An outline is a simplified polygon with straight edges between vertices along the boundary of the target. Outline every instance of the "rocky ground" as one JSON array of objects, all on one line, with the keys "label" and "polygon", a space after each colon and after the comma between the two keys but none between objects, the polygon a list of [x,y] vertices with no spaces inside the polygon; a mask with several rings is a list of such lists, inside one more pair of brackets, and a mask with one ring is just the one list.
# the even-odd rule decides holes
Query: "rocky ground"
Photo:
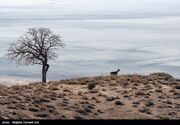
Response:
[{"label": "rocky ground", "polygon": [[17,86],[8,87],[3,85],[0,86],[0,119],[180,119],[180,80],[175,79],[171,76],[167,74],[163,73],[155,73],[148,76],[136,75],[103,76],[88,78],[73,79],[69,80],[53,81],[46,83],[35,83],[27,85]]}]

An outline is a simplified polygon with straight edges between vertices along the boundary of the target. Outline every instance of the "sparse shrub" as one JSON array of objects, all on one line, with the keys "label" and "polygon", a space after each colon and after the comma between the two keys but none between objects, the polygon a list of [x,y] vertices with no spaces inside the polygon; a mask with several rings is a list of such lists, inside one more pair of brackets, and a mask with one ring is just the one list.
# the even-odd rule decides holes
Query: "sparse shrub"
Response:
[{"label": "sparse shrub", "polygon": [[180,85],[178,85],[174,87],[176,88],[174,89],[180,89]]},{"label": "sparse shrub", "polygon": [[168,104],[174,104],[172,102],[168,100],[168,101],[165,102]]},{"label": "sparse shrub", "polygon": [[127,94],[130,93],[126,90],[125,90],[121,93],[123,94]]},{"label": "sparse shrub", "polygon": [[102,91],[106,91],[105,87],[104,89],[103,87]]},{"label": "sparse shrub", "polygon": [[150,107],[154,105],[154,102],[152,101],[147,101],[145,105],[149,107]]},{"label": "sparse shrub", "polygon": [[139,105],[141,103],[139,102],[134,102],[131,104]]},{"label": "sparse shrub", "polygon": [[169,117],[165,116],[159,116],[158,115],[159,119],[164,120],[169,120]]},{"label": "sparse shrub", "polygon": [[151,95],[149,93],[141,91],[137,92],[134,94],[144,96],[147,95]]},{"label": "sparse shrub", "polygon": [[171,116],[177,115],[177,113],[175,112],[169,112],[168,114]]},{"label": "sparse shrub", "polygon": [[65,88],[64,87],[63,92],[69,92],[71,91],[67,88]]},{"label": "sparse shrub", "polygon": [[80,120],[85,119],[83,117],[79,116],[74,116],[75,121],[76,120]]},{"label": "sparse shrub", "polygon": [[105,77],[105,81],[107,82],[111,81],[110,78],[111,77]]},{"label": "sparse shrub", "polygon": [[146,107],[143,107],[138,110],[142,113],[152,114],[151,113],[150,109]]},{"label": "sparse shrub", "polygon": [[139,88],[135,87],[132,87],[132,89],[137,90]]},{"label": "sparse shrub", "polygon": [[163,91],[160,89],[156,89],[155,92],[161,93]]},{"label": "sparse shrub", "polygon": [[17,106],[13,104],[9,104],[11,105],[7,106],[8,109],[17,109]]},{"label": "sparse shrub", "polygon": [[173,76],[167,73],[162,73],[164,72],[160,73],[154,73],[149,75],[152,76],[159,78],[157,79],[162,79],[167,80],[174,79]]},{"label": "sparse shrub", "polygon": [[117,76],[110,76],[111,81],[112,80],[116,80]]},{"label": "sparse shrub", "polygon": [[113,81],[108,85],[113,86],[117,86],[117,85],[116,81]]},{"label": "sparse shrub", "polygon": [[53,90],[54,91],[59,90],[59,88],[55,86],[51,86],[53,85],[49,86],[49,90]]},{"label": "sparse shrub", "polygon": [[39,109],[31,107],[30,106],[29,111],[36,112],[40,111],[39,110]]},{"label": "sparse shrub", "polygon": [[127,95],[122,96],[125,98],[129,98],[131,96]]},{"label": "sparse shrub", "polygon": [[88,89],[91,90],[96,87],[95,83],[89,83],[88,85]]},{"label": "sparse shrub", "polygon": [[139,86],[139,84],[138,83],[134,83],[133,86]]},{"label": "sparse shrub", "polygon": [[121,106],[125,104],[120,101],[116,101],[115,104],[116,105],[121,105]]},{"label": "sparse shrub", "polygon": [[46,113],[42,112],[44,113],[38,113],[33,116],[36,116],[41,118],[45,118],[49,116],[49,115],[50,114]]}]

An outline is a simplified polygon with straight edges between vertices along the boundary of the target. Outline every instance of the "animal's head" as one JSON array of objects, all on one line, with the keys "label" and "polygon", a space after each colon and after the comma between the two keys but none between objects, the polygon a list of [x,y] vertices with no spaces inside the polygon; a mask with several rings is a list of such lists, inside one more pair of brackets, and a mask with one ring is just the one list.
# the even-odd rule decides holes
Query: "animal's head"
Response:
[{"label": "animal's head", "polygon": [[120,70],[121,69],[116,70],[119,72]]}]

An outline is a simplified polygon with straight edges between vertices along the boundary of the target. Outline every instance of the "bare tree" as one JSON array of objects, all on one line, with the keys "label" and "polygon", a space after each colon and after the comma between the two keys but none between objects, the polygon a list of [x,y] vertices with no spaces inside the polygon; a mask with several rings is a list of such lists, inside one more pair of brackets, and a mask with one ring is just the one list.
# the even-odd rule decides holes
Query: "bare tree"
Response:
[{"label": "bare tree", "polygon": [[46,77],[49,66],[48,61],[56,59],[58,57],[58,53],[57,51],[60,47],[64,47],[64,45],[61,40],[59,35],[57,34],[55,34],[50,30],[51,29],[39,27],[41,28],[33,28],[29,29],[26,33],[18,38],[18,40],[10,44],[7,55],[11,60],[14,60],[20,64],[30,65],[31,64],[38,64],[42,65],[42,82],[46,82]]}]

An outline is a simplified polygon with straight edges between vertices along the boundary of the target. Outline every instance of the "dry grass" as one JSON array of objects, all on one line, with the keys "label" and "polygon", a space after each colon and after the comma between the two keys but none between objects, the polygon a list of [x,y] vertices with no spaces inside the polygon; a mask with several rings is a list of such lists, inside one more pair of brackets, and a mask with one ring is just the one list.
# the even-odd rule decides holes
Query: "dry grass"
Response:
[{"label": "dry grass", "polygon": [[[171,75],[164,73],[153,73],[148,76],[134,75],[106,76],[99,76],[91,78],[83,78],[67,80],[57,81],[51,81],[47,83],[35,83],[27,85],[7,87],[7,86],[0,85],[0,113],[7,112],[12,112],[11,114],[5,115],[0,116],[1,119],[180,119],[180,102],[179,100],[180,96],[180,92],[179,88],[180,84],[180,81],[175,79]],[[93,87],[89,86],[93,83]]]}]

